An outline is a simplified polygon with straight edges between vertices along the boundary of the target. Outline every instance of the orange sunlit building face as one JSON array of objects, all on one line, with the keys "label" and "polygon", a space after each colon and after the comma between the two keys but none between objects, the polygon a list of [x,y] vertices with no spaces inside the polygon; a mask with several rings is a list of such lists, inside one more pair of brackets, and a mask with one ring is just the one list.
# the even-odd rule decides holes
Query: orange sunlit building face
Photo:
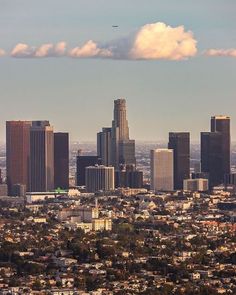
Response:
[{"label": "orange sunlit building face", "polygon": [[15,184],[21,184],[25,185],[28,191],[29,185],[29,171],[30,149],[30,133],[31,121],[6,121],[6,149],[7,181],[9,190],[9,194],[12,194],[12,189]]}]

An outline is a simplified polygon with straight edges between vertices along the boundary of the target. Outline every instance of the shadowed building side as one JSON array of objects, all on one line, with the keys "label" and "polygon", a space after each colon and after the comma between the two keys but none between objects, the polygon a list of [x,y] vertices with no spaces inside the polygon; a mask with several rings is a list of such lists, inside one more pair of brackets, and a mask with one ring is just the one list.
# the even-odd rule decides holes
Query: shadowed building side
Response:
[{"label": "shadowed building side", "polygon": [[173,150],[174,156],[174,188],[175,190],[179,190],[183,189],[183,183],[184,179],[189,179],[190,173],[190,134],[186,132],[173,132],[169,133],[169,139],[168,148]]},{"label": "shadowed building side", "polygon": [[209,184],[210,188],[211,188],[222,183],[224,178],[224,173],[222,167],[222,151],[221,146],[222,134],[217,132],[202,132],[201,135],[201,168],[202,172],[207,173],[208,173],[209,177]]},{"label": "shadowed building side", "polygon": [[90,193],[95,193],[101,191],[113,191],[115,187],[114,178],[114,167],[110,167],[95,165],[97,166],[94,166],[86,167],[86,191]]},{"label": "shadowed building side", "polygon": [[85,175],[86,167],[97,165],[101,165],[101,158],[100,158],[97,156],[86,156],[78,155],[77,158],[77,164],[76,162],[77,168],[77,185],[80,186],[85,186]]},{"label": "shadowed building side", "polygon": [[230,117],[226,116],[213,116],[211,119],[211,132],[220,132],[222,135],[221,140],[222,160],[222,172],[224,175],[230,173],[231,165],[231,161],[230,157],[231,153],[231,143],[230,124]]},{"label": "shadowed building side", "polygon": [[102,165],[108,166],[112,165],[111,144],[111,128],[103,128],[101,132],[97,133],[97,154],[100,159],[101,157]]},{"label": "shadowed building side", "polygon": [[33,121],[32,126],[30,132],[30,155],[30,192],[41,192],[50,191],[54,189],[54,139],[53,128],[48,121]]},{"label": "shadowed building side", "polygon": [[58,132],[59,133],[54,133],[54,184],[55,188],[69,189],[69,135],[68,133]]},{"label": "shadowed building side", "polygon": [[211,119],[211,132],[201,132],[201,171],[209,174],[209,183],[210,187],[216,186],[224,183],[225,177],[226,175],[230,174],[231,169],[230,158],[230,147],[231,143],[230,130],[230,117],[226,116],[212,116]]}]

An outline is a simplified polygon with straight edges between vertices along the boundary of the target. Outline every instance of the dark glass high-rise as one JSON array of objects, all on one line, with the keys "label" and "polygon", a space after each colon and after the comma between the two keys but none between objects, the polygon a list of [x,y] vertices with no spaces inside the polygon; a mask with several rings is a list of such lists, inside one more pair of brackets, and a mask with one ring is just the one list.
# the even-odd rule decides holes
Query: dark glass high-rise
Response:
[{"label": "dark glass high-rise", "polygon": [[212,116],[211,119],[211,132],[201,132],[201,171],[209,173],[209,181],[210,187],[211,187],[225,183],[224,182],[225,175],[230,174],[231,167],[230,160],[230,147],[231,143],[230,130],[230,117],[226,116]]},{"label": "dark glass high-rise", "polygon": [[33,121],[30,131],[30,192],[41,192],[52,191],[54,188],[54,141],[53,128],[48,121]]},{"label": "dark glass high-rise", "polygon": [[85,182],[86,171],[86,167],[98,165],[101,165],[102,163],[101,158],[100,158],[97,156],[86,156],[78,155],[77,158],[77,179],[77,185],[80,186],[85,186],[86,180]]},{"label": "dark glass high-rise", "polygon": [[221,146],[222,134],[218,132],[202,132],[201,135],[201,171],[205,173],[208,173],[209,177],[209,184],[210,188],[217,185],[221,184],[223,181],[224,174],[222,164],[222,151]]},{"label": "dark glass high-rise", "polygon": [[69,133],[60,132],[58,133],[54,133],[54,184],[55,188],[69,189]]},{"label": "dark glass high-rise", "polygon": [[219,132],[222,134],[221,139],[222,160],[222,174],[229,174],[230,172],[230,156],[231,144],[230,125],[230,117],[226,116],[213,116],[211,119],[211,132]]},{"label": "dark glass high-rise", "polygon": [[168,148],[173,150],[174,156],[174,190],[183,189],[183,181],[184,179],[188,179],[190,176],[190,133],[186,132],[170,132],[169,135],[169,139]]},{"label": "dark glass high-rise", "polygon": [[102,131],[98,133],[97,134],[97,154],[100,159],[101,157],[102,163],[102,165],[108,166],[112,165],[111,143],[111,136],[112,128],[102,128]]}]

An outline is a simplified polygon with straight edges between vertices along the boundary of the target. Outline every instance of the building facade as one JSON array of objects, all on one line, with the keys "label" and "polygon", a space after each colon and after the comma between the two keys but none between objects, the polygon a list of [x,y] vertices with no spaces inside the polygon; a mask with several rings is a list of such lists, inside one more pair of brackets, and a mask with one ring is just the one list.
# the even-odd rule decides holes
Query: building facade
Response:
[{"label": "building facade", "polygon": [[85,186],[86,182],[85,179],[85,175],[86,167],[98,165],[101,165],[102,163],[101,158],[100,158],[97,156],[83,156],[79,154],[77,157],[77,171],[76,175],[77,173],[76,179],[77,177],[77,186]]},{"label": "building facade", "polygon": [[173,150],[169,149],[158,149],[154,150],[151,150],[151,158],[150,156],[151,164],[151,190],[156,191],[173,191],[174,187],[174,167]]},{"label": "building facade", "polygon": [[101,161],[102,165],[108,166],[112,165],[111,143],[111,137],[112,129],[110,128],[103,128],[101,132],[97,133],[97,154],[100,159],[101,157]]},{"label": "building facade", "polygon": [[94,193],[100,191],[110,191],[114,190],[115,186],[114,185],[114,167],[110,167],[95,165],[97,166],[94,166],[86,167],[86,180],[85,178],[86,186],[86,191],[90,193]]},{"label": "building facade", "polygon": [[13,186],[17,184],[25,185],[28,191],[30,186],[29,178],[30,152],[30,133],[31,121],[6,121],[6,159],[7,177],[7,181],[9,193],[11,196],[13,192]]},{"label": "building facade", "polygon": [[201,171],[209,174],[209,186],[211,187],[219,185],[224,183],[224,179],[226,174],[230,174],[230,148],[231,143],[230,128],[230,117],[226,116],[212,116],[211,119],[211,132],[201,132]]},{"label": "building facade", "polygon": [[210,187],[212,187],[221,184],[223,180],[224,176],[222,165],[222,160],[221,137],[222,137],[221,133],[215,132],[202,132],[201,135],[201,171],[205,173],[208,173],[209,177],[209,183]]},{"label": "building facade", "polygon": [[49,121],[33,121],[30,131],[30,192],[43,192],[50,191],[54,189],[54,140],[53,127],[49,125]]},{"label": "building facade", "polygon": [[230,157],[231,153],[231,143],[230,124],[230,117],[226,116],[213,116],[211,119],[211,132],[217,132],[221,133],[221,143],[222,163],[222,174],[228,174],[230,173],[231,165],[231,161]]},{"label": "building facade", "polygon": [[183,183],[184,179],[188,179],[190,175],[190,134],[187,132],[172,132],[170,133],[169,134],[169,139],[168,148],[173,150],[174,156],[174,189],[177,190],[183,189]]},{"label": "building facade", "polygon": [[54,133],[54,184],[55,188],[69,189],[69,134],[67,133],[63,133],[59,132],[61,133]]},{"label": "building facade", "polygon": [[184,182],[184,190],[187,191],[191,191],[195,192],[197,191],[201,192],[208,191],[209,188],[208,183],[208,179],[204,179],[198,178],[200,179],[185,179]]},{"label": "building facade", "polygon": [[114,101],[114,117],[112,123],[111,145],[112,155],[112,164],[115,168],[115,169],[119,170],[120,165],[136,165],[135,150],[135,144],[134,140],[130,140],[129,135],[129,130],[127,117],[126,112],[126,99],[118,99]]},{"label": "building facade", "polygon": [[135,169],[134,170],[133,166],[129,167],[130,166],[127,166],[123,169],[115,172],[115,187],[118,188],[142,188],[143,186],[143,172]]}]

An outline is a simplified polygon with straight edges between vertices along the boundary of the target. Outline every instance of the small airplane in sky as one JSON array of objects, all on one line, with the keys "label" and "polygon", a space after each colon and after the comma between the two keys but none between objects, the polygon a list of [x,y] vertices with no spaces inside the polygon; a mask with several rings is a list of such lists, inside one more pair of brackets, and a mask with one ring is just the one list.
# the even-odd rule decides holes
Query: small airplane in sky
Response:
[{"label": "small airplane in sky", "polygon": [[112,25],[113,28],[118,28],[120,26],[116,25]]}]

